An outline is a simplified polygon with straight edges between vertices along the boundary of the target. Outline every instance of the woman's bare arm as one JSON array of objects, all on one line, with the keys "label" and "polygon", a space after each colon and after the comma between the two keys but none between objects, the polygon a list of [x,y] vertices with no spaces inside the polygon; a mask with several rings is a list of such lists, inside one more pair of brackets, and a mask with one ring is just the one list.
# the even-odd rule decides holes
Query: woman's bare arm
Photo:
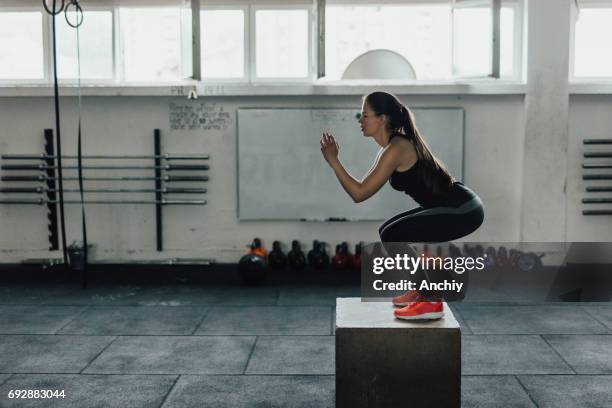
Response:
[{"label": "woman's bare arm", "polygon": [[403,151],[397,144],[392,143],[385,147],[379,155],[373,166],[363,180],[359,181],[349,174],[339,160],[337,154],[338,148],[337,144],[331,135],[324,135],[321,141],[321,149],[326,159],[334,171],[343,188],[356,203],[361,202],[367,199],[377,192],[388,180],[391,175],[400,164],[401,155]]}]

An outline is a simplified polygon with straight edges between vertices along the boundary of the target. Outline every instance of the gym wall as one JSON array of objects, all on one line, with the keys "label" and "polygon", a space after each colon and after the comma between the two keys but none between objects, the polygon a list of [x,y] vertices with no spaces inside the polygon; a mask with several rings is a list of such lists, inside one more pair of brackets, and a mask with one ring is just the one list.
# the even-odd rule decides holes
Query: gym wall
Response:
[{"label": "gym wall", "polygon": [[[324,238],[329,242],[375,240],[378,222],[289,222],[237,221],[236,152],[236,111],[238,107],[354,107],[359,110],[361,101],[360,96],[256,97],[202,97],[194,102],[182,97],[110,97],[84,97],[83,104],[85,154],[153,154],[153,128],[161,128],[163,153],[210,153],[210,181],[202,184],[208,189],[206,206],[168,206],[163,209],[164,252],[156,251],[154,205],[87,205],[88,241],[96,246],[93,260],[130,260],[175,258],[213,258],[219,262],[236,262],[254,236],[260,236],[269,247],[273,239],[287,243],[296,238],[309,246],[312,240]],[[440,96],[399,95],[408,106],[431,107],[461,107],[465,109],[465,181],[479,193],[486,205],[486,218],[484,226],[464,240],[498,241],[517,241],[520,234],[521,167],[524,127],[523,95],[482,95]],[[0,154],[43,152],[43,129],[53,127],[51,97],[0,97]],[[47,238],[46,210],[44,206],[17,206],[1,205],[0,210],[0,230],[14,232],[0,235],[0,262],[14,262],[27,258],[49,257]],[[201,104],[229,113],[228,120],[219,125],[192,130],[170,128],[178,125],[170,122],[171,106]],[[61,102],[63,155],[76,153],[76,98],[64,97]],[[78,205],[66,205],[68,243],[80,238],[80,210]],[[362,137],[356,124],[354,137]],[[130,186],[147,186],[132,181]],[[315,166],[325,165],[322,159]],[[578,213],[569,216],[584,218]]]}]

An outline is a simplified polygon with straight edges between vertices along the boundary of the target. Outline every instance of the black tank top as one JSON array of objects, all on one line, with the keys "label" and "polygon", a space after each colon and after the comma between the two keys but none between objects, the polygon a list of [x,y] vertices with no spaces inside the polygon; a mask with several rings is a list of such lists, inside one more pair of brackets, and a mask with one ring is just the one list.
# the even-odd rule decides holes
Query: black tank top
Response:
[{"label": "black tank top", "polygon": [[419,160],[417,163],[407,170],[402,172],[394,171],[389,179],[389,182],[393,189],[404,192],[414,199],[421,207],[428,208],[440,206],[451,207],[457,207],[476,196],[476,194],[460,182],[454,182],[447,191],[434,195],[432,191],[425,185],[420,174],[421,168]]}]

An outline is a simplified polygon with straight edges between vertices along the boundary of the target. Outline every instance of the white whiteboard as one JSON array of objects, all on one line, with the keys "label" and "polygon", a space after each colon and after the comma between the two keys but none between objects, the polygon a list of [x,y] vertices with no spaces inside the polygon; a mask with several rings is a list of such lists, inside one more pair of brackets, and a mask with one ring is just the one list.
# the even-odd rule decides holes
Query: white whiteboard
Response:
[{"label": "white whiteboard", "polygon": [[[321,155],[319,141],[322,132],[327,131],[335,135],[340,147],[340,160],[350,174],[359,180],[367,173],[380,147],[370,138],[363,137],[356,119],[357,109],[340,109],[272,108],[262,109],[242,108],[237,111],[238,219],[243,220],[325,220],[330,219],[363,220],[382,220],[418,205],[405,193],[393,190],[388,183],[376,194],[364,202],[355,204],[342,187],[331,169]],[[460,182],[463,178],[464,115],[463,108],[413,108],[417,126],[435,155],[445,163],[453,176]]]}]

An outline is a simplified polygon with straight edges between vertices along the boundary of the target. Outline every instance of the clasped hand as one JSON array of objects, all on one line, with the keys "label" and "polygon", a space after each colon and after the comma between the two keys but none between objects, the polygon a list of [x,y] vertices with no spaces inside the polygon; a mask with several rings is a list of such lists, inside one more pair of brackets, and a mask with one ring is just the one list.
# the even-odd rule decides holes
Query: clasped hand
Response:
[{"label": "clasped hand", "polygon": [[321,149],[322,154],[326,161],[330,164],[335,160],[337,160],[338,156],[339,148],[338,144],[332,135],[328,133],[323,133],[320,141]]}]

